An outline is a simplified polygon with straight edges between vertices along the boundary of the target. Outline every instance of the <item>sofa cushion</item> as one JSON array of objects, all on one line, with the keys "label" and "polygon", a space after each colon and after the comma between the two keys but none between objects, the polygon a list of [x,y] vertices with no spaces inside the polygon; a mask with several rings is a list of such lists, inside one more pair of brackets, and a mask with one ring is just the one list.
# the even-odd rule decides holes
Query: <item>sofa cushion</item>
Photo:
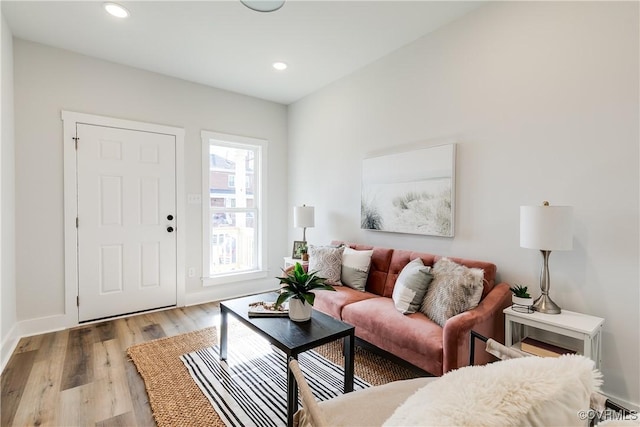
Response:
[{"label": "sofa cushion", "polygon": [[368,276],[373,250],[356,250],[349,247],[345,247],[342,257],[341,276],[341,280],[342,284],[364,292]]},{"label": "sofa cushion", "polygon": [[371,298],[378,298],[378,296],[372,293],[359,291],[345,286],[337,286],[334,291],[320,290],[314,291],[316,296],[314,302],[314,308],[337,319],[342,319],[342,311],[345,305]]},{"label": "sofa cushion", "polygon": [[469,268],[461,265],[447,258],[442,258],[437,261],[432,270],[434,278],[428,289],[420,310],[431,319],[442,326],[452,317],[477,306],[481,298],[483,290],[483,270],[475,268]]},{"label": "sofa cushion", "polygon": [[373,250],[367,283],[365,289],[367,291],[382,296],[391,296],[391,291],[386,295],[384,295],[392,254],[395,253],[393,249],[375,247],[368,245],[345,243],[341,241],[332,241],[331,245],[338,245],[343,244],[355,250]]},{"label": "sofa cushion", "polygon": [[346,305],[342,310],[342,320],[356,327],[356,336],[413,364],[435,375],[442,375],[443,347],[443,329],[434,322],[421,313],[416,313],[404,315],[397,311],[391,298],[372,298]]},{"label": "sofa cushion", "polygon": [[395,285],[397,279],[404,267],[413,259],[420,258],[425,266],[431,266],[434,264],[435,256],[430,254],[404,250],[394,250],[392,256],[387,277],[384,288],[383,296],[393,297],[392,296]]},{"label": "sofa cushion", "polygon": [[337,247],[331,246],[321,246],[309,245],[309,263],[308,270],[311,272],[315,271],[318,272],[318,276],[326,279],[330,284],[337,285],[341,285],[340,280],[342,260],[342,255],[344,250],[344,246]]},{"label": "sofa cushion", "polygon": [[433,276],[430,272],[431,267],[425,267],[422,260],[417,258],[407,264],[400,273],[396,281],[392,296],[395,306],[401,313],[406,314],[414,313],[418,311],[426,293],[427,289],[433,278]]}]

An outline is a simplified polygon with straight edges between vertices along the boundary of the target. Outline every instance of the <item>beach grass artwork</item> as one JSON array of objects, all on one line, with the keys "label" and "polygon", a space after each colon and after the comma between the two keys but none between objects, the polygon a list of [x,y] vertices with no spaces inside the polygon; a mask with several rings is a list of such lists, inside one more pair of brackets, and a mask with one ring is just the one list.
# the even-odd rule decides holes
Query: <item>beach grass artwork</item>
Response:
[{"label": "beach grass artwork", "polygon": [[447,144],[397,153],[377,156],[364,159],[362,173],[361,224],[362,229],[392,232],[450,237],[454,237],[455,144]]}]

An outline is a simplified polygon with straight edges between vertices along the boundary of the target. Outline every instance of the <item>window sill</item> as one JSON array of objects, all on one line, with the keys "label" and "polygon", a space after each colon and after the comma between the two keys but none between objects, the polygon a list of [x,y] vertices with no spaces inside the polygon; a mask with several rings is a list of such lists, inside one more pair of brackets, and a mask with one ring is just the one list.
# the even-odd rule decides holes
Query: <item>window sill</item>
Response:
[{"label": "window sill", "polygon": [[259,271],[254,271],[234,273],[212,277],[206,277],[202,279],[203,285],[204,287],[222,285],[232,283],[245,281],[266,278],[268,274],[267,270],[257,270]]}]

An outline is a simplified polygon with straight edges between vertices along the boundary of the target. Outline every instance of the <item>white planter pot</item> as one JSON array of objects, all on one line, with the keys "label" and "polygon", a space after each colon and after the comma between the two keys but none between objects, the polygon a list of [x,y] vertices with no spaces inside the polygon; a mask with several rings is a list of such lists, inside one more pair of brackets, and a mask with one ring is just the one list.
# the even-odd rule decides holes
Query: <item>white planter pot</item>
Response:
[{"label": "white planter pot", "polygon": [[301,322],[309,320],[311,318],[312,306],[305,301],[294,298],[289,299],[289,315],[290,319],[297,322]]},{"label": "white planter pot", "polygon": [[515,304],[529,307],[533,305],[533,298],[523,298],[512,295],[512,303]]}]

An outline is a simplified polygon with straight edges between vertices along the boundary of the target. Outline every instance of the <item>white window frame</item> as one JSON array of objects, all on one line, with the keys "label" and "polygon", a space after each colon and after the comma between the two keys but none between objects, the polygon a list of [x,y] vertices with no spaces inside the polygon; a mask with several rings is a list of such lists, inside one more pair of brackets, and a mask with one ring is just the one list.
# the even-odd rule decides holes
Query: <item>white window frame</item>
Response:
[{"label": "white window frame", "polygon": [[[266,267],[268,265],[266,245],[267,239],[266,201],[264,197],[264,192],[267,187],[267,152],[268,144],[267,140],[208,131],[201,131],[202,145],[202,257],[203,286],[212,286],[257,279],[266,278],[268,274]],[[258,213],[254,219],[257,230],[257,266],[255,270],[222,274],[212,276],[209,263],[210,257],[211,212],[210,207],[210,147],[211,143],[237,148],[257,150],[257,157],[255,164],[254,176],[258,177],[258,183],[254,182],[254,207]]]}]

